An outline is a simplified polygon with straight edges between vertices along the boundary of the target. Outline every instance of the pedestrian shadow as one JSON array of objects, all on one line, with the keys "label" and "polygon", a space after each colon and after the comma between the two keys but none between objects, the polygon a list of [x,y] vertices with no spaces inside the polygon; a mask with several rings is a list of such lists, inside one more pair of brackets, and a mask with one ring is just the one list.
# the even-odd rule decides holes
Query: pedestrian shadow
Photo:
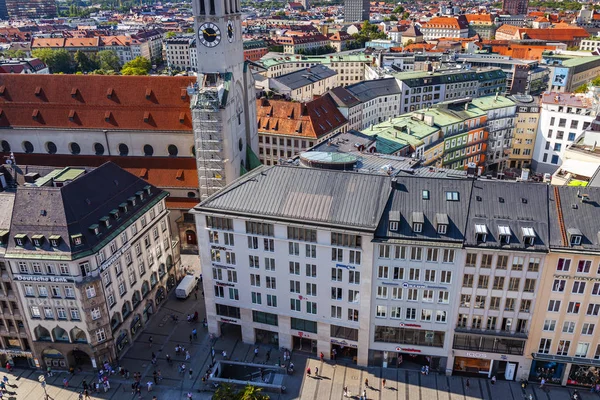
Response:
[{"label": "pedestrian shadow", "polygon": [[313,376],[313,379],[322,380],[330,380],[332,379],[326,376]]}]

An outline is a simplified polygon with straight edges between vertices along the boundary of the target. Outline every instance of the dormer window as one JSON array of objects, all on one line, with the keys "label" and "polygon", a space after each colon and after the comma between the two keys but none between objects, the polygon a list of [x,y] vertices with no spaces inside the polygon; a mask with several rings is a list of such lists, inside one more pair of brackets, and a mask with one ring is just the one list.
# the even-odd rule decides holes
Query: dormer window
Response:
[{"label": "dormer window", "polygon": [[32,241],[35,247],[41,247],[43,244],[44,240],[44,236],[42,235],[33,235],[32,237]]},{"label": "dormer window", "polygon": [[134,197],[130,197],[128,200],[128,201],[132,207],[135,207],[136,203],[136,198]]},{"label": "dormer window", "polygon": [[400,212],[398,211],[390,211],[389,214],[389,230],[392,231],[397,232],[399,228],[400,218]]},{"label": "dormer window", "polygon": [[533,246],[535,242],[536,235],[534,229],[530,227],[524,227],[522,229],[523,243],[527,246]]},{"label": "dormer window", "polygon": [[576,228],[569,228],[567,231],[567,235],[569,240],[570,246],[576,246],[581,245],[583,233],[578,229]]},{"label": "dormer window", "polygon": [[422,190],[422,199],[425,200],[429,200],[430,198],[430,194],[429,190]]},{"label": "dormer window", "polygon": [[486,225],[482,224],[477,224],[476,223],[475,228],[476,239],[478,243],[486,243],[488,231]]},{"label": "dormer window", "polygon": [[119,211],[117,209],[113,209],[110,213],[112,217],[116,220],[118,220],[120,217]]},{"label": "dormer window", "polygon": [[455,191],[447,191],[446,194],[446,200],[449,201],[459,201],[459,192]]},{"label": "dormer window", "polygon": [[413,212],[412,214],[411,223],[413,232],[417,233],[421,233],[423,229],[424,220],[424,216],[422,212]]},{"label": "dormer window", "polygon": [[446,234],[449,224],[448,215],[444,213],[437,213],[435,218],[436,230],[438,234]]},{"label": "dormer window", "polygon": [[127,203],[122,203],[119,205],[119,209],[120,209],[122,213],[127,213],[128,209],[128,207]]},{"label": "dormer window", "polygon": [[71,236],[71,239],[74,246],[78,246],[82,244],[83,242],[83,235],[81,234],[76,234]]},{"label": "dormer window", "polygon": [[110,218],[107,216],[103,216],[105,217],[100,218],[100,223],[106,227],[110,227]]},{"label": "dormer window", "polygon": [[137,193],[136,191],[136,196],[141,200],[139,201],[143,201],[144,199],[144,192],[142,191],[138,191]]},{"label": "dormer window", "polygon": [[9,231],[7,230],[0,230],[0,245],[6,245],[8,241]]},{"label": "dormer window", "polygon": [[511,233],[510,227],[501,225],[498,228],[499,237],[501,245],[510,243]]},{"label": "dormer window", "polygon": [[99,230],[99,226],[98,224],[94,224],[89,227],[90,231],[92,231],[95,235],[99,235],[100,231]]},{"label": "dormer window", "polygon": [[56,248],[57,247],[60,245],[61,240],[61,236],[57,235],[53,235],[49,237],[49,241],[51,246]]},{"label": "dormer window", "polygon": [[14,236],[15,242],[15,244],[18,246],[24,246],[27,240],[27,235],[25,234],[18,234]]},{"label": "dormer window", "polygon": [[151,187],[152,186],[148,185],[144,187],[144,189],[147,195],[151,195]]}]

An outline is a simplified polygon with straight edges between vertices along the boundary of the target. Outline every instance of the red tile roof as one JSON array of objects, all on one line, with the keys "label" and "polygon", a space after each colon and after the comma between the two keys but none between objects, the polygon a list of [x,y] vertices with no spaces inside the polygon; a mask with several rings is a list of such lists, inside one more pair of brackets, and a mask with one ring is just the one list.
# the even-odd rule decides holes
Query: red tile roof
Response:
[{"label": "red tile roof", "polygon": [[27,154],[18,152],[15,157],[19,165],[33,165],[57,167],[97,167],[108,161],[113,162],[136,176],[146,180],[153,185],[164,189],[173,188],[183,189],[187,188],[194,189],[198,187],[198,179],[196,161],[191,157],[132,157],[110,156],[98,156],[43,154],[33,153]]},{"label": "red tile roof", "polygon": [[434,17],[421,27],[421,29],[434,28],[443,28],[456,29],[460,30],[461,29],[465,29],[466,27],[462,25],[458,19],[453,17]]},{"label": "red tile roof", "polygon": [[[0,85],[4,90],[0,97],[0,127],[19,127],[87,129],[91,128],[104,129],[178,131],[190,131],[192,127],[189,99],[185,89],[197,79],[193,77],[73,75],[2,74],[0,78]],[[36,109],[38,118],[31,117]]]},{"label": "red tile roof", "polygon": [[166,202],[166,207],[169,209],[176,209],[189,210],[196,206],[200,201],[199,199],[193,198],[167,197]]},{"label": "red tile roof", "polygon": [[316,139],[328,134],[332,132],[343,125],[347,122],[345,118],[338,109],[333,101],[327,94],[312,101],[304,103],[293,102],[282,100],[275,100],[261,99],[257,100],[257,120],[259,133],[267,133],[279,135],[286,135],[299,136]]}]

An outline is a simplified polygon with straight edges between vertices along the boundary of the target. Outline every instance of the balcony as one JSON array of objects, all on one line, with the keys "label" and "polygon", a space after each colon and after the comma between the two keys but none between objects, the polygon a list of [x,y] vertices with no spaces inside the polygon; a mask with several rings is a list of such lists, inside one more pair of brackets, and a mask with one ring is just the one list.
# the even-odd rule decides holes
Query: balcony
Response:
[{"label": "balcony", "polygon": [[455,332],[460,333],[478,334],[481,335],[502,337],[517,338],[528,339],[528,330],[515,331],[505,330],[489,329],[483,328],[467,327],[459,324],[455,328]]}]

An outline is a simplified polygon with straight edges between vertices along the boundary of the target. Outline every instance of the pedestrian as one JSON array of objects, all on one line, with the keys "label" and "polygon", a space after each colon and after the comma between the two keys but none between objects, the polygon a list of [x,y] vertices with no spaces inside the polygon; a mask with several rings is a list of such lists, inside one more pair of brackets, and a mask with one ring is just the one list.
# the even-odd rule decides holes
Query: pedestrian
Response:
[{"label": "pedestrian", "polygon": [[83,392],[80,392],[78,398],[78,400],[83,400]]},{"label": "pedestrian", "polygon": [[365,387],[369,388],[367,387],[369,387],[369,382],[367,377],[365,380]]},{"label": "pedestrian", "polygon": [[66,388],[68,387],[69,383],[67,378],[64,378],[63,381],[63,387]]},{"label": "pedestrian", "polygon": [[5,374],[3,377],[3,382],[6,384],[8,384],[9,379]]},{"label": "pedestrian", "polygon": [[88,389],[84,389],[83,393],[84,395],[85,400],[90,399],[91,399]]},{"label": "pedestrian", "polygon": [[189,378],[192,379],[193,375],[193,371],[190,367],[189,372]]},{"label": "pedestrian", "polygon": [[315,367],[315,376],[319,377],[317,376],[319,376],[319,371],[318,367]]},{"label": "pedestrian", "polygon": [[266,362],[268,363],[270,359],[270,356],[271,350],[269,349],[266,354]]},{"label": "pedestrian", "polygon": [[386,380],[385,377],[382,381],[382,385],[384,389],[386,385]]},{"label": "pedestrian", "polygon": [[148,381],[147,384],[147,390],[148,392],[152,391],[153,382],[152,381]]},{"label": "pedestrian", "polygon": [[492,376],[491,380],[491,384],[493,385],[495,384],[497,379],[495,375],[493,376]]},{"label": "pedestrian", "polygon": [[307,375],[310,376],[311,376],[311,370],[309,366],[306,371]]},{"label": "pedestrian", "polygon": [[153,373],[153,378],[154,384],[157,384],[158,382],[158,375],[156,369]]},{"label": "pedestrian", "polygon": [[188,361],[190,360],[191,356],[189,352],[190,351],[186,351],[185,356],[185,360]]},{"label": "pedestrian", "polygon": [[211,347],[211,353],[213,360],[215,356],[215,351],[214,347]]},{"label": "pedestrian", "polygon": [[258,355],[258,347],[255,347],[254,352],[254,357],[257,357]]},{"label": "pedestrian", "polygon": [[162,381],[163,378],[162,377],[161,371],[159,369],[157,372],[157,375],[159,382]]},{"label": "pedestrian", "polygon": [[545,378],[542,377],[540,384],[540,388],[543,388],[546,382]]},{"label": "pedestrian", "polygon": [[52,377],[53,375],[52,370],[50,366],[48,366],[47,369],[47,373],[48,377]]},{"label": "pedestrian", "polygon": [[367,400],[367,391],[365,388],[363,391],[363,396],[364,400]]},{"label": "pedestrian", "polygon": [[197,339],[197,330],[195,327],[192,331],[193,338],[196,339]]},{"label": "pedestrian", "polygon": [[151,335],[149,338],[149,346],[151,349],[153,342],[153,338]]},{"label": "pedestrian", "polygon": [[87,390],[88,389],[88,385],[85,379],[82,382],[82,386],[84,390]]},{"label": "pedestrian", "polygon": [[322,351],[320,354],[320,360],[322,363],[324,359],[324,355]]},{"label": "pedestrian", "polygon": [[334,348],[332,351],[332,356],[333,360],[336,360],[337,352],[338,351]]},{"label": "pedestrian", "polygon": [[198,290],[196,289],[195,293],[194,291],[195,299],[196,301],[198,298]]},{"label": "pedestrian", "polygon": [[227,359],[227,354],[226,350],[223,350],[222,355],[224,359]]},{"label": "pedestrian", "polygon": [[192,399],[192,392],[188,392],[187,395],[187,399],[190,400]]},{"label": "pedestrian", "polygon": [[155,396],[153,396],[152,400],[157,400],[157,397]]},{"label": "pedestrian", "polygon": [[193,336],[191,333],[189,336],[189,341],[191,345],[193,340]]},{"label": "pedestrian", "polygon": [[138,398],[141,398],[141,389],[139,385],[138,385],[135,390],[135,392],[138,396]]},{"label": "pedestrian", "polygon": [[467,390],[470,388],[470,381],[467,377],[466,381],[465,386]]},{"label": "pedestrian", "polygon": [[344,397],[348,397],[348,390],[347,386],[344,386],[343,390],[344,396]]}]

